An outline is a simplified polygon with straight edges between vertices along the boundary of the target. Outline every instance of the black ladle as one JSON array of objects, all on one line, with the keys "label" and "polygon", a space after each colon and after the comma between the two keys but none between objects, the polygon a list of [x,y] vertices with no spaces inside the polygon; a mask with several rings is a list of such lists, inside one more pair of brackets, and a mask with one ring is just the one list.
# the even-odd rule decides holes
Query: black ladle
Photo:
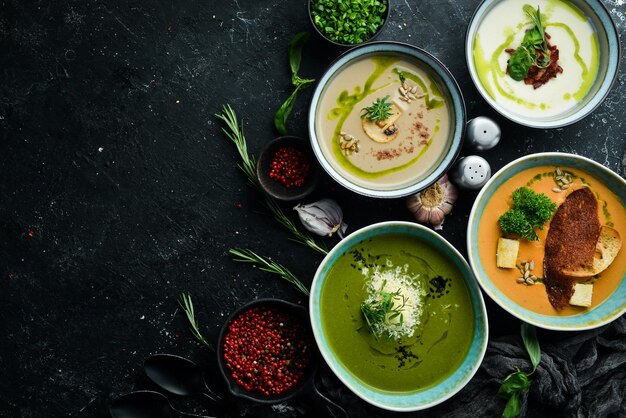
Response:
[{"label": "black ladle", "polygon": [[184,396],[202,395],[214,404],[222,404],[223,398],[211,390],[207,385],[200,368],[192,361],[179,356],[168,354],[157,354],[147,358],[144,363],[144,369],[146,374],[153,382],[164,390],[177,395]]},{"label": "black ladle", "polygon": [[123,396],[117,399],[110,405],[109,409],[110,413],[113,418],[170,418],[174,416],[182,417],[207,418],[214,418],[206,416],[184,413],[173,408],[166,397],[158,392],[150,391],[136,391]]},{"label": "black ladle", "polygon": [[[283,402],[293,398],[302,396],[308,398],[307,405],[314,409],[314,417],[327,417],[329,405],[341,413],[343,417],[348,417],[346,410],[322,394],[315,385],[320,354],[316,350],[311,362],[298,382],[290,389],[277,395],[265,395],[248,391],[236,383],[233,378],[224,358],[224,340],[227,333],[229,324],[242,313],[256,306],[264,306],[277,307],[286,311],[299,318],[306,327],[310,329],[308,313],[304,307],[283,300],[271,299],[259,299],[251,302],[239,308],[232,313],[223,325],[218,339],[217,354],[219,368],[231,394],[238,397],[266,404],[273,404]],[[314,341],[311,335],[311,343],[314,347]]]}]

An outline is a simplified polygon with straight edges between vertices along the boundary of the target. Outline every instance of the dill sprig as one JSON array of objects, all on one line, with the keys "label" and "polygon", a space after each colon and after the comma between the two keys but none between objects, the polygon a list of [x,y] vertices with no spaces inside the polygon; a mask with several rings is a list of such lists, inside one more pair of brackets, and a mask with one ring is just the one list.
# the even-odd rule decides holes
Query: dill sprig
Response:
[{"label": "dill sprig", "polygon": [[[364,301],[361,305],[361,312],[362,312],[369,330],[378,339],[383,333],[386,327],[391,325],[403,327],[404,321],[403,311],[406,304],[406,297],[400,293],[400,289],[393,293],[382,290],[386,284],[384,282],[380,290],[376,293],[375,297]],[[397,319],[397,322],[392,321]]]},{"label": "dill sprig", "polygon": [[388,102],[389,96],[385,96],[384,98],[377,98],[375,102],[371,105],[362,109],[362,118],[366,117],[372,121],[382,121],[388,119],[392,113],[391,109],[392,103]]},{"label": "dill sprig", "polygon": [[248,152],[246,140],[242,127],[239,123],[235,113],[230,105],[223,105],[223,113],[214,115],[227,125],[221,129],[225,135],[234,143],[241,158],[241,163],[237,165],[245,174],[250,185],[263,194],[265,205],[279,223],[296,237],[291,240],[307,246],[324,255],[328,253],[327,248],[321,244],[317,243],[313,237],[299,229],[288,215],[287,216],[277,202],[262,189],[256,173],[256,161],[253,155]]},{"label": "dill sprig", "polygon": [[184,292],[180,294],[178,302],[185,313],[190,326],[192,334],[196,340],[214,352],[214,347],[202,336],[199,330],[199,325],[195,316],[194,308],[190,294]]},{"label": "dill sprig", "polygon": [[268,258],[261,256],[250,250],[234,248],[229,250],[229,253],[234,256],[233,260],[240,262],[257,264],[260,270],[279,275],[285,280],[293,285],[298,290],[307,296],[311,295],[308,288],[292,273],[286,268],[280,264],[275,262]]}]

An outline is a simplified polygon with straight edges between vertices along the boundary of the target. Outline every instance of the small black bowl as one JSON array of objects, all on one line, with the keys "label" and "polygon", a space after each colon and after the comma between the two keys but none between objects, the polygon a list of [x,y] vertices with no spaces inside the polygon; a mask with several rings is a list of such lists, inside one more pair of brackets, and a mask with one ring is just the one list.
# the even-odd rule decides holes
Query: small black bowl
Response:
[{"label": "small black bowl", "polygon": [[[292,387],[284,392],[277,395],[264,395],[260,393],[252,392],[246,390],[237,383],[234,380],[224,358],[224,342],[230,323],[240,315],[254,307],[260,306],[277,308],[295,317],[310,331],[310,327],[307,310],[304,307],[279,299],[268,298],[255,300],[242,306],[234,311],[225,322],[220,332],[218,340],[217,352],[219,369],[227,385],[229,390],[234,395],[246,399],[267,404],[272,404],[281,402],[291,398],[298,394],[301,390],[311,379],[317,367],[318,356],[318,352],[313,352],[311,360],[307,368],[296,384]],[[310,336],[311,348],[314,348],[314,340],[311,332]]]},{"label": "small black bowl", "polygon": [[[244,305],[234,311],[225,322],[220,331],[217,343],[217,360],[220,372],[227,385],[229,391],[233,396],[265,404],[277,404],[295,398],[304,398],[309,409],[313,409],[312,416],[327,416],[329,406],[341,416],[348,418],[348,414],[345,409],[320,392],[315,382],[320,361],[320,355],[315,343],[311,328],[308,311],[305,307],[276,298],[265,298],[255,300]],[[230,325],[239,315],[256,306],[275,307],[292,315],[305,326],[310,338],[312,352],[310,361],[299,381],[286,391],[277,395],[265,395],[258,393],[247,391],[234,380],[224,358],[224,341]]]},{"label": "small black bowl", "polygon": [[381,33],[383,29],[387,24],[389,20],[390,12],[390,0],[384,0],[387,4],[386,10],[384,14],[384,19],[383,23],[377,31],[371,37],[364,41],[359,43],[353,44],[347,44],[334,41],[330,39],[324,34],[320,30],[315,23],[313,15],[311,10],[312,6],[312,0],[308,0],[308,14],[310,22],[316,33],[322,38],[333,45],[345,48],[349,48],[369,42],[373,40]]},{"label": "small black bowl", "polygon": [[[293,201],[301,199],[305,197],[311,193],[317,185],[319,178],[319,166],[310,146],[310,142],[301,138],[293,136],[284,136],[275,139],[269,143],[261,153],[258,159],[256,170],[260,185],[265,191],[269,195],[279,200],[286,201]],[[302,186],[295,186],[287,188],[280,182],[270,178],[271,164],[276,152],[282,147],[293,147],[304,154],[309,164],[309,171],[304,183]]]}]

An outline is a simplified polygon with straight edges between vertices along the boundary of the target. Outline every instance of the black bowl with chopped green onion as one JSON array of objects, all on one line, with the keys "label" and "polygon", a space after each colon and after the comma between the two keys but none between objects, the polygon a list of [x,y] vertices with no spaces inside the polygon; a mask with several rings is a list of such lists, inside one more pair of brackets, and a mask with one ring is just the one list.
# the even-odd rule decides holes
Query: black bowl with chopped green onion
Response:
[{"label": "black bowl with chopped green onion", "polygon": [[308,8],[310,20],[315,30],[322,38],[335,45],[344,47],[354,46],[374,39],[382,30],[389,18],[389,0],[309,0]]}]

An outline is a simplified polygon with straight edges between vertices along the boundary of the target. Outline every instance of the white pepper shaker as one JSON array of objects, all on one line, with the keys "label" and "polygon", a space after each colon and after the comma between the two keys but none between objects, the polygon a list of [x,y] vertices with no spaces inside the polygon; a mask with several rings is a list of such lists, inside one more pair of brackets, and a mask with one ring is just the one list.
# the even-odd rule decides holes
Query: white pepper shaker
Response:
[{"label": "white pepper shaker", "polygon": [[479,189],[491,178],[491,169],[489,163],[482,157],[475,155],[462,157],[454,164],[448,175],[453,182],[461,188],[473,190]]},{"label": "white pepper shaker", "polygon": [[483,116],[479,116],[467,122],[464,144],[465,149],[470,152],[481,152],[486,151],[494,147],[499,143],[501,136],[501,130],[497,123],[490,118]]}]

